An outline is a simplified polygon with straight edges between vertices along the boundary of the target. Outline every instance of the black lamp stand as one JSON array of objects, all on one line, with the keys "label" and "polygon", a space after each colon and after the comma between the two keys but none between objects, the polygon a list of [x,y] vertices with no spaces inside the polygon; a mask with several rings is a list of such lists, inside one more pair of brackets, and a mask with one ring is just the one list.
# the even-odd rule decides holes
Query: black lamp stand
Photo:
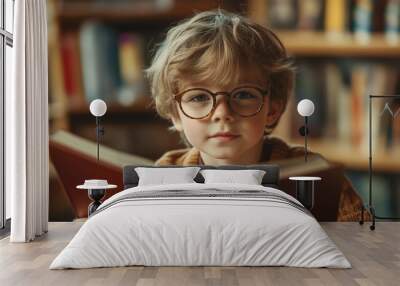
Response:
[{"label": "black lamp stand", "polygon": [[396,98],[400,98],[400,95],[369,95],[369,201],[367,206],[362,205],[361,210],[361,220],[358,222],[362,225],[364,222],[364,212],[365,208],[369,209],[372,216],[372,224],[370,227],[371,231],[375,229],[375,224],[376,218],[386,220],[384,219],[395,220],[399,220],[400,218],[398,217],[384,217],[376,215],[375,209],[373,205],[372,198],[372,174],[373,170],[372,165],[372,99],[386,98],[390,98],[392,99]]},{"label": "black lamp stand", "polygon": [[299,132],[301,136],[304,136],[305,144],[305,162],[307,162],[307,144],[307,136],[309,132],[308,127],[308,116],[304,116],[305,123],[304,126],[303,126],[299,128]]},{"label": "black lamp stand", "polygon": [[95,212],[100,205],[101,205],[101,201],[104,197],[106,192],[106,189],[88,189],[88,197],[93,201],[89,204],[88,209],[88,216],[91,216],[93,212]]},{"label": "black lamp stand", "polygon": [[[93,201],[89,204],[88,209],[88,216],[90,216],[99,207],[101,203],[101,199],[103,199],[105,195],[106,191],[106,189],[88,189],[88,197]],[[99,144],[100,136],[104,135],[104,128],[100,126],[100,117],[96,116],[96,131],[97,151],[97,162],[99,162]]]},{"label": "black lamp stand", "polygon": [[100,136],[104,135],[104,127],[101,127],[100,124],[100,117],[98,116],[96,116],[96,133],[97,149],[97,161],[99,161],[99,144]]}]

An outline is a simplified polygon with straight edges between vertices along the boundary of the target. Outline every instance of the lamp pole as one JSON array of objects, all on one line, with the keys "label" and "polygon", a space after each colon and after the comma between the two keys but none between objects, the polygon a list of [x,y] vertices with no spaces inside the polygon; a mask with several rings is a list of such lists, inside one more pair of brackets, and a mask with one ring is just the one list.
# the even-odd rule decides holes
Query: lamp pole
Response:
[{"label": "lamp pole", "polygon": [[99,126],[100,122],[100,119],[97,115],[96,118],[96,133],[97,149],[97,161],[99,161],[99,139],[100,135],[99,137],[100,130]]},{"label": "lamp pole", "polygon": [[305,139],[305,162],[307,162],[307,142],[308,126],[308,116],[303,117],[305,118],[305,131],[304,129],[305,137],[304,135]]},{"label": "lamp pole", "polygon": [[308,116],[304,116],[305,123],[304,124],[304,125],[299,128],[299,134],[304,137],[304,150],[305,162],[307,162],[308,151],[308,145],[307,136],[309,131],[308,130]]}]

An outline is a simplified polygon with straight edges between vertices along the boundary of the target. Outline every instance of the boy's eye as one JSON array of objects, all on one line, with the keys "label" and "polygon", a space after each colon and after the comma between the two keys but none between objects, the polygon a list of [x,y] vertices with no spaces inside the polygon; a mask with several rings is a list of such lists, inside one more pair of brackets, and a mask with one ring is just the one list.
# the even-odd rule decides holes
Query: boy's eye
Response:
[{"label": "boy's eye", "polygon": [[234,100],[249,100],[256,99],[259,97],[248,91],[239,91],[235,93],[232,96]]},{"label": "boy's eye", "polygon": [[207,94],[194,94],[186,96],[182,99],[186,102],[203,102],[211,100],[211,96]]}]

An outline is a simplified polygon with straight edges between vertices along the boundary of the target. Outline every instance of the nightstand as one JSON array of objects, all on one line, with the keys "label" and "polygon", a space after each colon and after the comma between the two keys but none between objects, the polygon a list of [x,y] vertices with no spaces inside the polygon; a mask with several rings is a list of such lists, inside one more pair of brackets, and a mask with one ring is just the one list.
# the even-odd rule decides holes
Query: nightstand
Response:
[{"label": "nightstand", "polygon": [[290,180],[296,181],[296,199],[300,201],[308,210],[312,209],[314,205],[314,201],[315,181],[321,180],[321,178],[319,177],[303,176],[300,176],[296,177],[289,177],[289,181]]},{"label": "nightstand", "polygon": [[85,189],[88,191],[88,195],[92,202],[88,207],[88,216],[89,216],[101,205],[101,201],[104,197],[106,193],[106,190],[118,187],[115,185],[108,184],[107,180],[101,180],[95,179],[93,180],[85,180],[85,184],[77,186],[77,189]]}]

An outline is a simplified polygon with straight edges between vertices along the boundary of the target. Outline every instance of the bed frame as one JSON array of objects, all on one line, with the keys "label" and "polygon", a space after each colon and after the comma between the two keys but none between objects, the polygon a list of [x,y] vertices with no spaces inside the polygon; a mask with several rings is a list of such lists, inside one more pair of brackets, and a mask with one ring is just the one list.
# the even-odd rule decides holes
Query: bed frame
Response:
[{"label": "bed frame", "polygon": [[[267,171],[263,178],[262,183],[263,186],[278,188],[279,182],[279,166],[272,164],[264,164],[262,165],[244,165],[246,166],[238,165],[212,166],[205,165],[203,166],[197,166],[203,169],[210,169],[233,170],[239,170],[254,169]],[[139,178],[135,170],[136,167],[161,168],[178,168],[183,166],[155,166],[133,165],[128,165],[123,167],[123,181],[124,189],[134,187],[138,185]],[[195,177],[195,181],[199,183],[203,183],[204,179],[200,173]],[[188,165],[184,167],[189,167]]]}]

